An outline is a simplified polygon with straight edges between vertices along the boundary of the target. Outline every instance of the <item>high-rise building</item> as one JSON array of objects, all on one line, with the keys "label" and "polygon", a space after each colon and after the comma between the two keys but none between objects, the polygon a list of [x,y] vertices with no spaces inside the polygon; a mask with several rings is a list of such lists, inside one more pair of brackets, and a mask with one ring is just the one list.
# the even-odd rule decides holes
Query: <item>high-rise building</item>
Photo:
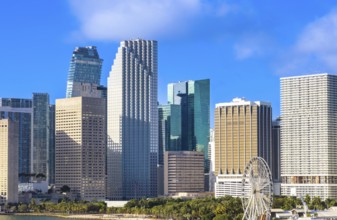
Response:
[{"label": "high-rise building", "polygon": [[27,182],[29,179],[26,174],[30,174],[31,170],[30,171],[31,165],[31,138],[32,120],[31,122],[32,114],[32,99],[4,98],[0,98],[0,119],[10,119],[13,121],[17,122],[18,126],[19,140],[18,161],[19,167],[19,177],[20,175],[19,182]]},{"label": "high-rise building", "polygon": [[281,187],[281,195],[303,196],[307,195],[314,196],[318,196],[322,199],[330,198],[337,199],[337,145],[337,79],[337,75],[325,74],[310,75],[287,77],[281,78],[281,176],[282,180]]},{"label": "high-rise building", "polygon": [[19,135],[18,128],[18,122],[15,122],[10,119],[0,119],[0,204],[14,203],[18,203],[18,164]]},{"label": "high-rise building", "polygon": [[65,185],[69,186],[73,195],[81,199],[88,200],[99,199],[97,200],[105,199],[106,195],[106,106],[106,100],[101,98],[80,97],[69,98],[56,100],[55,139],[55,182],[57,189]]},{"label": "high-rise building", "polygon": [[164,155],[164,159],[165,163],[164,168],[164,195],[176,194],[182,192],[204,192],[204,156],[202,152],[190,151],[166,151]]},{"label": "high-rise building", "polygon": [[210,141],[208,147],[208,154],[210,163],[209,178],[209,190],[210,192],[214,192],[214,185],[216,180],[215,171],[215,149],[214,134],[214,130],[212,127],[210,130]]},{"label": "high-rise building", "polygon": [[158,195],[164,195],[164,151],[175,151],[182,150],[181,141],[181,110],[180,105],[168,104],[166,105],[158,105],[158,114],[159,122],[158,126],[159,132],[159,139],[158,160],[158,164],[157,168],[158,170],[157,174],[158,176],[157,181],[158,191]]},{"label": "high-rise building", "polygon": [[281,179],[281,175],[280,156],[280,123],[281,119],[279,116],[277,119],[272,122],[272,170],[271,169],[272,173],[274,191],[274,195],[280,195]]},{"label": "high-rise building", "polygon": [[271,166],[272,127],[272,111],[271,104],[266,102],[255,102],[247,101],[243,99],[236,98],[231,102],[217,104],[215,110],[215,123],[214,127],[215,135],[215,173],[217,176],[215,187],[215,193],[216,197],[227,195],[240,196],[242,192],[242,175],[248,162],[253,157],[259,156],[265,159],[267,163]]},{"label": "high-rise building", "polygon": [[168,104],[166,105],[158,105],[159,129],[159,143],[158,160],[158,164],[164,165],[164,160],[163,156],[165,151],[182,151],[181,138],[181,105]]},{"label": "high-rise building", "polygon": [[31,149],[31,173],[39,174],[43,174],[49,180],[49,146],[50,136],[49,134],[50,130],[49,100],[49,95],[46,93],[33,93],[33,97],[32,101],[33,105],[32,124],[32,137],[31,142],[32,140]]},{"label": "high-rise building", "polygon": [[82,89],[82,83],[100,85],[101,73],[102,64],[103,60],[99,56],[96,46],[88,46],[86,47],[76,47],[73,52],[68,75],[66,96],[67,98],[81,96],[86,96],[81,93],[88,93]]},{"label": "high-rise building", "polygon": [[107,183],[107,197],[114,200],[125,199],[151,197],[157,196],[157,165],[158,143],[158,120],[157,97],[157,78],[158,74],[157,59],[157,41],[138,39],[134,40],[122,41],[115,58],[108,81],[108,144],[107,167],[108,182]]},{"label": "high-rise building", "polygon": [[48,160],[49,174],[49,184],[54,184],[55,182],[55,105],[51,104],[50,106],[49,104],[49,156]]},{"label": "high-rise building", "polygon": [[208,152],[209,135],[210,123],[210,82],[209,78],[204,80],[193,80],[168,84],[168,103],[171,104],[180,105],[181,109],[181,144],[182,150],[187,151],[198,151],[204,153],[205,161],[205,173],[208,173],[209,169]]}]

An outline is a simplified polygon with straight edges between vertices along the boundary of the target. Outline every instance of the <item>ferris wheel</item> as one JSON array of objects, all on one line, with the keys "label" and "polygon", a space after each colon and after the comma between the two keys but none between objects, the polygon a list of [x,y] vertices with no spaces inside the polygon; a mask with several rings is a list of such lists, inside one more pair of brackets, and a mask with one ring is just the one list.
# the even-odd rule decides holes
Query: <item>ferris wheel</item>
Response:
[{"label": "ferris wheel", "polygon": [[264,159],[260,157],[253,157],[248,163],[245,169],[242,182],[243,186],[242,197],[241,197],[243,205],[244,213],[243,220],[265,220],[270,219],[272,202],[273,190],[272,176],[268,165]]}]

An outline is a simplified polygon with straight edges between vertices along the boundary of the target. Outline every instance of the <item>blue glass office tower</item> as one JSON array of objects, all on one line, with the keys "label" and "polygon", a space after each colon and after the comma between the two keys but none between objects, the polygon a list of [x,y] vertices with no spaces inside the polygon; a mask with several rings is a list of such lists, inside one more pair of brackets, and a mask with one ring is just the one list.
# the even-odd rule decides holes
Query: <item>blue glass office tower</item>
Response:
[{"label": "blue glass office tower", "polygon": [[208,154],[209,132],[210,126],[210,81],[211,80],[207,79],[202,80],[193,80],[175,83],[168,84],[168,103],[173,104],[180,105],[181,109],[181,150],[186,151],[198,151],[204,153],[205,161],[205,173],[208,173],[209,169]]},{"label": "blue glass office tower", "polygon": [[80,89],[82,84],[94,84],[98,86],[100,85],[101,71],[103,59],[100,59],[99,55],[95,46],[88,46],[86,47],[76,47],[73,53],[71,61],[68,75],[67,86],[66,97],[68,98],[72,97],[81,96],[80,91],[74,91]]},{"label": "blue glass office tower", "polygon": [[51,104],[50,106],[49,104],[49,158],[48,162],[49,168],[48,166],[49,172],[49,184],[54,184],[55,182],[55,105]]},{"label": "blue glass office tower", "polygon": [[31,144],[31,131],[32,125],[31,121],[32,115],[32,99],[5,98],[0,98],[0,119],[5,119],[9,118],[18,123],[19,129],[19,177],[20,175],[19,182],[28,182],[27,174],[30,174],[31,156],[30,150]]}]

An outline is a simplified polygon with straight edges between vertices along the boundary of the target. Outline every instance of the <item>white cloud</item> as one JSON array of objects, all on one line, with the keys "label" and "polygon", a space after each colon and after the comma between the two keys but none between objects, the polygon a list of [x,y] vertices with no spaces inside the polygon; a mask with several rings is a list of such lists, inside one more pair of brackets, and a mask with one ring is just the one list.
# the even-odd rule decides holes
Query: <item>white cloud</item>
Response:
[{"label": "white cloud", "polygon": [[236,58],[240,60],[251,58],[251,57],[256,56],[262,55],[270,52],[268,51],[273,47],[273,43],[272,42],[267,35],[266,35],[262,33],[252,33],[242,37],[234,46],[234,50]]},{"label": "white cloud", "polygon": [[80,38],[99,40],[117,40],[135,38],[156,38],[160,36],[181,32],[187,29],[191,21],[209,9],[208,14],[210,12],[221,16],[228,13],[229,9],[222,0],[212,5],[205,3],[201,0],[69,0],[74,13],[80,23],[80,28],[74,32]]},{"label": "white cloud", "polygon": [[[187,18],[187,19],[197,13],[200,7],[200,0],[116,0],[71,0],[71,4],[74,11],[81,24],[79,34],[83,35],[85,38],[103,40],[120,40],[124,38],[134,38],[139,37],[146,38],[150,38],[157,34],[159,35],[167,31],[172,30],[175,22],[183,18]],[[181,20],[182,24],[185,20]]]},{"label": "white cloud", "polygon": [[318,72],[337,72],[337,45],[336,41],[337,37],[337,12],[336,10],[324,16],[319,18],[306,26],[299,36],[294,46],[287,51],[287,54],[284,54],[285,60],[285,64],[277,72],[281,74],[298,74],[305,73],[303,74]]}]

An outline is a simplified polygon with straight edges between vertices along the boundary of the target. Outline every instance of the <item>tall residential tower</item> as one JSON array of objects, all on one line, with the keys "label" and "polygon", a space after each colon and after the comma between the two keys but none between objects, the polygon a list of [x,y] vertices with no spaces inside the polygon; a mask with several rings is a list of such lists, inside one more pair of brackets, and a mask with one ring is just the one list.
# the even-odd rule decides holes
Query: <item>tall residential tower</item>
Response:
[{"label": "tall residential tower", "polygon": [[298,76],[281,78],[281,176],[282,180],[281,187],[281,194],[284,195],[304,196],[308,194],[311,196],[319,196],[323,199],[330,198],[337,199],[337,133],[337,75],[323,74],[310,75]]},{"label": "tall residential tower", "polygon": [[152,40],[138,40],[130,40],[121,42],[112,67],[108,81],[108,140],[107,173],[108,177],[107,186],[107,197],[114,200],[150,197],[157,197],[157,164],[158,142],[158,121],[157,98],[157,79],[158,75],[157,58],[157,42]]}]

